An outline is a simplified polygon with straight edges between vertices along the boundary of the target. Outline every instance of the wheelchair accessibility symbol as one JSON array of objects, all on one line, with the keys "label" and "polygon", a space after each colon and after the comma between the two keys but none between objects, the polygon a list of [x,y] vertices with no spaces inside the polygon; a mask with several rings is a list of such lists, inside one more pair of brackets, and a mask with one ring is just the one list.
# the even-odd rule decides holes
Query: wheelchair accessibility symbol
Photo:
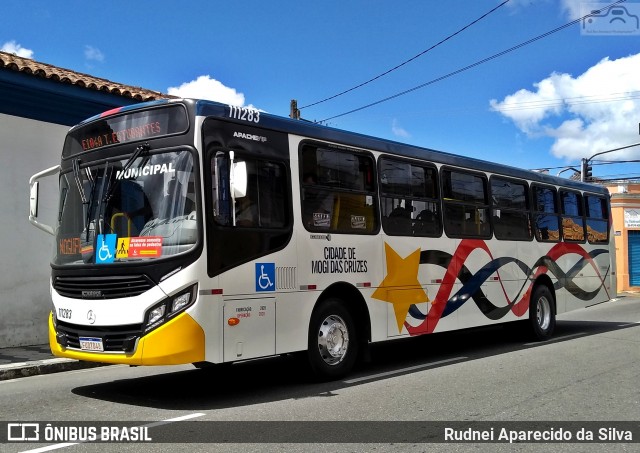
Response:
[{"label": "wheelchair accessibility symbol", "polygon": [[110,263],[114,262],[115,257],[116,253],[116,246],[117,234],[108,234],[106,235],[97,235],[96,253],[95,258],[96,264],[106,263]]},{"label": "wheelchair accessibility symbol", "polygon": [[256,292],[275,291],[275,263],[255,263],[255,272]]}]

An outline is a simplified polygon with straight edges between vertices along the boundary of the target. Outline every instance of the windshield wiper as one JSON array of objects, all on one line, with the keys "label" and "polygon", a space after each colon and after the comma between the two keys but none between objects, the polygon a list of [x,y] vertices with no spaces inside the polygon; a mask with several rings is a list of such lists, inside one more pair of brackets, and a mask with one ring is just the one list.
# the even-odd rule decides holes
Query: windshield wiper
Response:
[{"label": "windshield wiper", "polygon": [[[147,141],[146,143],[139,145],[134,151],[134,152],[123,166],[123,173],[129,169],[132,166],[136,159],[144,153],[148,153],[150,149],[150,145]],[[148,157],[141,162],[145,163],[148,158]]]},{"label": "windshield wiper", "polygon": [[[149,143],[145,143],[136,147],[133,153],[126,162],[123,167],[122,173],[126,172],[133,164],[137,158],[144,154],[145,154],[145,158],[140,162],[142,167],[150,158],[147,153],[150,149]],[[104,190],[104,183],[103,188],[100,192],[102,194],[101,199],[101,203],[107,203],[113,194],[116,184],[111,182],[113,171],[113,167],[111,167],[109,175],[107,177],[107,168],[105,165],[104,178],[108,179],[106,190]]]},{"label": "windshield wiper", "polygon": [[76,184],[83,204],[87,203],[83,185],[83,181],[81,179],[80,169],[79,168],[80,160],[81,159],[77,158],[72,161],[72,167]]},{"label": "windshield wiper", "polygon": [[80,169],[81,159],[77,158],[72,161],[72,169],[74,174],[74,178],[83,206],[86,211],[84,216],[85,220],[85,227],[84,225],[86,239],[88,242],[89,235],[91,211],[96,182],[89,167],[85,168],[86,177],[91,183],[91,187],[88,201],[86,195],[84,188],[84,179]]},{"label": "windshield wiper", "polygon": [[88,241],[89,239],[89,233],[91,220],[92,208],[94,200],[94,196],[96,181],[91,172],[91,169],[87,167],[85,170],[87,177],[91,182],[91,186],[88,201],[84,195],[83,187],[82,189],[81,196],[83,204],[86,208],[85,223],[85,240]]}]

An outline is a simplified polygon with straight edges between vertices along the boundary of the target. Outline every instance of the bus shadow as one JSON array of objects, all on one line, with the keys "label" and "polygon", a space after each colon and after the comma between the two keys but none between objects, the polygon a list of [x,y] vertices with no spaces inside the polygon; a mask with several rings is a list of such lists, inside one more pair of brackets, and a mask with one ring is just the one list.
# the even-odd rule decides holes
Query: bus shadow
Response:
[{"label": "bus shadow", "polygon": [[130,405],[172,410],[213,410],[293,399],[333,397],[340,390],[351,386],[447,366],[457,363],[573,340],[578,338],[640,326],[639,324],[625,324],[618,322],[586,321],[558,321],[554,336],[551,340],[543,342],[530,342],[520,331],[527,327],[510,324],[434,334],[416,338],[403,339],[373,345],[371,349],[372,361],[360,364],[346,379],[329,382],[317,382],[309,375],[302,355],[292,355],[208,368],[173,372],[113,381],[74,388],[71,393],[83,397]]}]

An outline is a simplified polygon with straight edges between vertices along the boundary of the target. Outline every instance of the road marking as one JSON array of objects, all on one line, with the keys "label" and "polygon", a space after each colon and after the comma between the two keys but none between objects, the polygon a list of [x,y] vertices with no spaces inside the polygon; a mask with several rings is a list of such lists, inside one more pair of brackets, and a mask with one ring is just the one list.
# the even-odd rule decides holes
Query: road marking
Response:
[{"label": "road marking", "polygon": [[548,340],[542,341],[537,341],[526,343],[524,343],[524,346],[538,345],[556,342],[564,340],[570,338],[580,336],[582,336],[586,334],[585,332],[581,332],[573,334],[557,337],[555,337]]},{"label": "road marking", "polygon": [[424,369],[443,364],[458,361],[466,360],[469,357],[457,357],[455,358],[447,359],[439,361],[426,363],[424,364],[391,371],[380,373],[373,375],[363,376],[363,377],[346,380],[342,381],[347,384],[351,384],[370,380],[374,380],[383,377],[398,375],[407,372],[417,370]]},{"label": "road marking", "polygon": [[163,425],[175,422],[183,421],[191,419],[200,417],[205,415],[207,414],[201,413],[193,413],[195,414],[190,414],[161,421],[151,423],[144,425],[141,426],[144,427],[154,427]]},{"label": "road marking", "polygon": [[56,444],[45,447],[38,448],[33,450],[28,450],[21,453],[37,453],[49,451],[64,448],[75,445],[78,445],[78,443],[62,443],[60,444]]},{"label": "road marking", "polygon": [[[191,419],[201,417],[207,414],[201,413],[194,413],[169,419],[151,423],[140,426],[143,427],[154,427],[163,425],[175,422],[183,421]],[[21,452],[22,453],[38,453],[50,451],[68,447],[71,446],[86,442],[78,442],[76,443],[60,443]],[[109,421],[102,422],[106,425],[108,425]]]}]

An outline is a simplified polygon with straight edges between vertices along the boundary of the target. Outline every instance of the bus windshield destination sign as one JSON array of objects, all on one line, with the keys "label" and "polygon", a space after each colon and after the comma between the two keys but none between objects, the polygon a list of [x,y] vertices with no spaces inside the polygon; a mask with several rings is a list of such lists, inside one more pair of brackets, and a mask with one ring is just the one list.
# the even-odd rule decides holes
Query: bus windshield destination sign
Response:
[{"label": "bus windshield destination sign", "polygon": [[149,137],[162,134],[162,124],[158,121],[153,122],[140,125],[113,132],[107,133],[93,137],[89,137],[81,140],[82,150],[87,151],[109,145],[119,143],[124,143],[132,140],[148,138]]},{"label": "bus windshield destination sign", "polygon": [[110,117],[102,118],[85,126],[79,128],[69,134],[64,147],[63,157],[68,157],[80,153],[94,150],[111,145],[118,144],[179,133],[186,131],[188,126],[186,113],[181,106],[170,106],[168,107]]}]

